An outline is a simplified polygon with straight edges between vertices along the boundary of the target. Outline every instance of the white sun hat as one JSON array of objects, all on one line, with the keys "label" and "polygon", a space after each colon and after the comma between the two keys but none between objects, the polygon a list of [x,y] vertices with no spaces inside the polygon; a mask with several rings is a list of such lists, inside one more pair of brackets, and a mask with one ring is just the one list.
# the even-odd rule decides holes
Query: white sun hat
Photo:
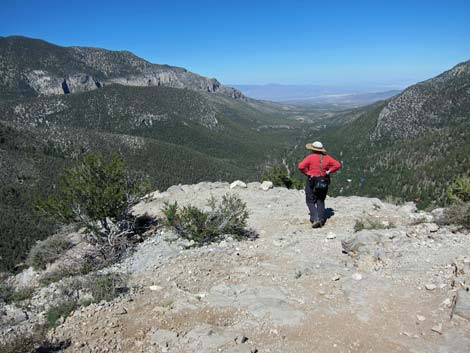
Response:
[{"label": "white sun hat", "polygon": [[324,148],[322,143],[318,141],[314,141],[316,142],[306,144],[306,148],[310,150],[326,153],[326,149]]}]

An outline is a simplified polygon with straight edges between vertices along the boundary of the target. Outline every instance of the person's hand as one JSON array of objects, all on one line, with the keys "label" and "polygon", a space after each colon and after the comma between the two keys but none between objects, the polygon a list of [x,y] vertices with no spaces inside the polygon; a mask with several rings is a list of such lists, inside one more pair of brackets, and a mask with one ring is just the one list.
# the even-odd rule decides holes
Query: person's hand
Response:
[{"label": "person's hand", "polygon": [[328,169],[326,172],[326,175],[329,175],[330,173],[330,171]]}]

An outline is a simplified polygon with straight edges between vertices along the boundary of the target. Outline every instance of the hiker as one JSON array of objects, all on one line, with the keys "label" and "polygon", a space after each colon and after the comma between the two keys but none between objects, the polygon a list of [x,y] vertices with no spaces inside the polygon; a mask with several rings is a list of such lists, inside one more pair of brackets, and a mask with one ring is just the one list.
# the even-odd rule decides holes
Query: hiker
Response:
[{"label": "hiker", "polygon": [[324,201],[328,191],[328,186],[330,182],[330,174],[341,168],[341,163],[330,156],[326,154],[326,150],[321,142],[317,141],[312,143],[307,143],[306,148],[312,151],[312,153],[303,159],[298,165],[299,170],[308,177],[305,189],[306,201],[310,214],[310,221],[312,224],[312,228],[318,228],[324,225],[326,221],[325,214],[325,205]]}]

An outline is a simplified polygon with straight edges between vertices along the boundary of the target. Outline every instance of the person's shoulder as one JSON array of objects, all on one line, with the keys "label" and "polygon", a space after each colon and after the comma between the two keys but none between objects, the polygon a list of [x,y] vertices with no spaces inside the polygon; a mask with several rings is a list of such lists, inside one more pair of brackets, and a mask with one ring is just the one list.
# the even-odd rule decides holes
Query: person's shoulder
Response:
[{"label": "person's shoulder", "polygon": [[334,157],[328,154],[325,154],[325,157],[332,160],[336,160]]}]

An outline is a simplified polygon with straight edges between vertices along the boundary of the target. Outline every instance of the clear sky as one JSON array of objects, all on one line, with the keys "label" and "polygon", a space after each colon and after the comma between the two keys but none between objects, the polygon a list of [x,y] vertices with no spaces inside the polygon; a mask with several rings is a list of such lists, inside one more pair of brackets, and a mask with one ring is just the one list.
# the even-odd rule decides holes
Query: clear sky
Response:
[{"label": "clear sky", "polygon": [[169,0],[163,1],[73,0],[0,0],[0,36],[21,35],[43,39],[61,45],[97,46],[109,49],[126,49],[152,62],[181,66],[202,75],[218,78],[222,83],[243,84],[281,83],[286,84],[361,84],[378,83],[386,85],[404,85],[432,77],[462,61],[470,59],[470,0],[425,0],[317,1],[195,0],[191,1]]}]

